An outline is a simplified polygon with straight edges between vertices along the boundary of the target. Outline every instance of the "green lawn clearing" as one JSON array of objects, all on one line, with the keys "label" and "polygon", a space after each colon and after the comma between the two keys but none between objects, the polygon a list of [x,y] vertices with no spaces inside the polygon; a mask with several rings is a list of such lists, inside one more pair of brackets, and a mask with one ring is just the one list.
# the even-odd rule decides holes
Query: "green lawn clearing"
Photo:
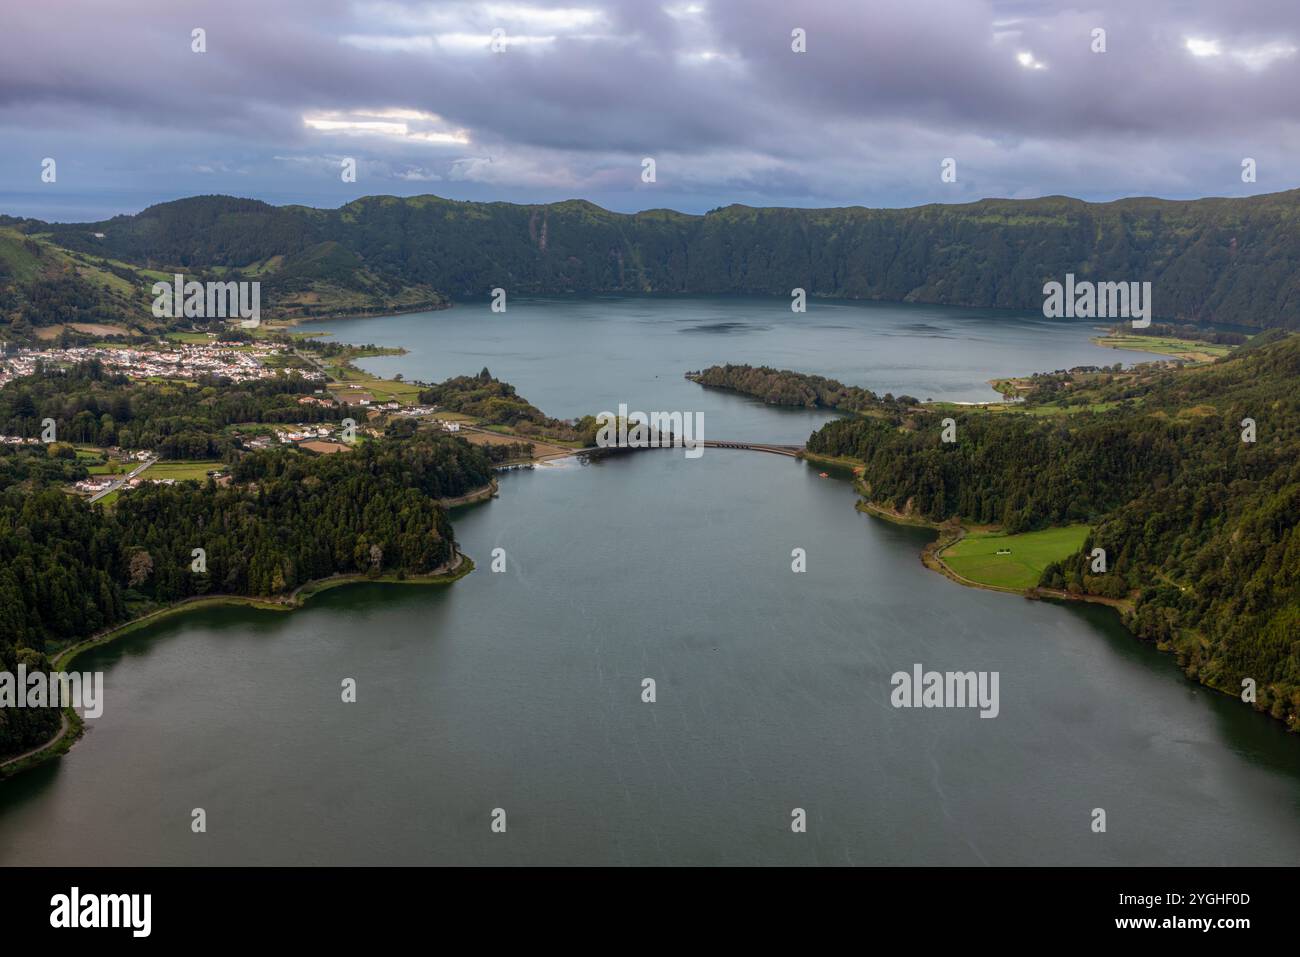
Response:
[{"label": "green lawn clearing", "polygon": [[979,584],[1016,589],[1025,589],[1037,585],[1043,570],[1051,563],[1079,552],[1090,530],[1085,524],[1010,535],[999,532],[974,532],[968,534],[941,554],[942,561],[959,575]]}]

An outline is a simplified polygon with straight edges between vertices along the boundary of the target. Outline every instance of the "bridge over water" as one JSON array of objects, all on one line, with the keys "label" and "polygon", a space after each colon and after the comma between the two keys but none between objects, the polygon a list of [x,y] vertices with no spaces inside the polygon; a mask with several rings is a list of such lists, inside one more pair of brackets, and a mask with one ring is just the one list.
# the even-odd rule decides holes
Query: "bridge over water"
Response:
[{"label": "bridge over water", "polygon": [[[706,448],[715,448],[757,451],[796,457],[805,450],[805,446],[745,441],[704,440],[700,444]],[[605,451],[620,451],[617,447],[604,448],[595,446],[576,450],[570,454],[575,455]],[[645,448],[681,449],[682,445],[674,445],[666,443]],[[635,447],[625,450],[632,451],[643,450]]]},{"label": "bridge over water", "polygon": [[749,450],[773,453],[792,457],[796,457],[806,448],[801,445],[789,445],[766,443],[706,440],[702,443],[705,448],[719,448]]}]

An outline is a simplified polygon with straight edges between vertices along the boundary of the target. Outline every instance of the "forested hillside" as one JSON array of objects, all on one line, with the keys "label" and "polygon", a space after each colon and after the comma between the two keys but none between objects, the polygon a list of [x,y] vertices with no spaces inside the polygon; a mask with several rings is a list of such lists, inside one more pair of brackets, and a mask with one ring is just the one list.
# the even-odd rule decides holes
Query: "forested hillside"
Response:
[{"label": "forested hillside", "polygon": [[121,323],[139,317],[151,320],[144,297],[147,280],[144,275],[122,264],[113,264],[97,257],[70,251],[11,229],[0,228],[0,333],[9,333],[10,338],[28,338],[42,327],[70,323],[94,324]]},{"label": "forested hillside", "polygon": [[[309,456],[288,449],[248,453],[234,463],[229,486],[207,482],[140,486],[108,509],[90,505],[37,478],[41,471],[20,466],[1,469],[0,474],[24,480],[0,489],[0,670],[12,670],[23,660],[32,668],[48,668],[47,651],[176,600],[208,594],[280,597],[306,582],[338,574],[419,574],[434,570],[452,558],[453,531],[437,499],[457,496],[488,484],[492,468],[482,451],[461,440],[423,431],[397,440],[380,439],[343,455]],[[4,709],[0,711],[0,756],[21,751],[48,737],[59,725],[54,710]],[[46,459],[45,447],[3,448],[3,457]],[[206,569],[193,571],[193,549],[205,549]]]},{"label": "forested hillside", "polygon": [[[1259,705],[1300,730],[1300,406],[1300,337],[1268,334],[1211,365],[1184,368],[1148,367],[1129,373],[1101,370],[1040,376],[1022,411],[890,409],[830,422],[808,440],[810,453],[856,458],[864,464],[864,490],[871,502],[937,522],[957,518],[975,524],[996,524],[1011,532],[1077,523],[1094,526],[1079,555],[1048,568],[1040,585],[1112,598],[1135,597],[1128,623],[1138,635],[1176,651],[1189,674],[1214,687],[1239,695],[1246,677],[1258,683]],[[1106,573],[1093,574],[1089,555],[1095,546],[1107,551]],[[955,442],[941,441],[945,418],[955,422]],[[1254,423],[1255,441],[1244,441],[1250,422]]]},{"label": "forested hillside", "polygon": [[552,441],[570,443],[578,442],[586,446],[593,446],[597,428],[594,416],[587,415],[574,424],[547,416],[517,393],[514,386],[493,377],[485,367],[477,376],[460,376],[451,378],[421,391],[419,397],[420,403],[434,405],[445,411],[472,415],[484,424],[509,427],[513,433]]},{"label": "forested hillside", "polygon": [[[249,236],[254,251],[273,248],[270,243],[285,242],[285,249],[254,260],[224,252],[223,242],[239,243],[216,228],[198,253],[175,248],[160,240],[167,255],[139,251],[142,244],[129,235],[123,245],[130,252],[131,264],[108,249],[111,244],[94,229],[55,236],[42,224],[0,217],[0,339],[24,342],[50,338],[68,325],[94,339],[112,335],[149,335],[169,329],[190,329],[194,321],[154,316],[154,282],[172,283],[176,272],[198,282],[256,281],[261,284],[259,300],[266,319],[362,315],[446,307],[447,299],[431,287],[372,270],[357,254],[330,240],[302,246],[274,230],[264,237],[259,223]],[[158,231],[146,231],[151,240],[159,240]],[[239,259],[237,268],[227,265],[230,259]],[[180,204],[185,213],[196,211]],[[236,215],[235,223],[248,223]]]},{"label": "forested hillside", "polygon": [[[94,633],[187,598],[211,594],[280,598],[307,582],[339,574],[414,576],[438,568],[453,556],[453,532],[440,500],[457,498],[491,483],[492,460],[522,451],[513,445],[479,447],[406,419],[342,454],[321,455],[290,446],[251,452],[247,439],[273,425],[337,421],[348,415],[365,421],[364,408],[299,402],[318,386],[292,373],[241,383],[215,378],[195,382],[136,380],[108,373],[94,361],[63,368],[46,368],[0,387],[0,434],[36,437],[43,418],[56,420],[60,441],[44,444],[0,444],[0,671],[13,671],[21,661],[33,670],[50,668],[47,654]],[[112,505],[92,504],[69,493],[69,483],[87,477],[94,452],[112,446],[150,450],[169,459],[224,459],[224,478],[141,485],[121,494]],[[22,751],[49,738],[59,725],[55,709],[0,709],[0,757]],[[524,409],[533,409],[506,384],[489,380]],[[192,567],[194,549],[203,548],[205,568]]]},{"label": "forested hillside", "polygon": [[663,209],[618,215],[581,200],[537,206],[449,201],[435,197],[366,197],[332,211],[215,196],[179,200],[99,223],[51,225],[23,219],[0,222],[74,250],[156,269],[231,270],[267,281],[283,309],[312,314],[311,284],[320,283],[330,297],[358,310],[368,296],[376,310],[436,297],[484,297],[498,285],[513,293],[612,292],[759,294],[787,297],[796,286],[814,295],[1039,310],[1044,282],[1073,273],[1080,279],[1153,282],[1154,316],[1170,320],[1300,328],[1300,190],[1254,197],[1174,202],[1140,197],[1097,205],[1062,197],[892,209],[760,209],[733,205],[696,217]]}]

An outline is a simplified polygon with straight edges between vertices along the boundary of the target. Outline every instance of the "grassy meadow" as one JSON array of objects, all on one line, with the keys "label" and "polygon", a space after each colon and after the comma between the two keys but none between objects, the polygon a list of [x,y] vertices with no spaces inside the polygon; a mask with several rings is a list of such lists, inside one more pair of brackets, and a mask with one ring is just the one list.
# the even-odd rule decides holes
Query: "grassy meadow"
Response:
[{"label": "grassy meadow", "polygon": [[1011,535],[1000,532],[971,532],[943,552],[940,557],[957,574],[975,583],[1005,588],[1023,589],[1035,586],[1047,565],[1075,553],[1082,547],[1089,531],[1089,525],[1075,525]]}]

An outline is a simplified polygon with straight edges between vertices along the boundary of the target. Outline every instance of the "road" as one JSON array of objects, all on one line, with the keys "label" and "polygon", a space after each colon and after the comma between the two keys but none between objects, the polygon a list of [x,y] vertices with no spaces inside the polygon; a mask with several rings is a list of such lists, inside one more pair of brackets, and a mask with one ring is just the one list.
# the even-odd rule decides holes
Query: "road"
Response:
[{"label": "road", "polygon": [[153,457],[142,463],[124,477],[113,482],[106,488],[96,493],[90,497],[89,502],[93,503],[114,491],[118,490],[123,487],[125,483],[131,479],[136,477],[158,461],[157,457]]},{"label": "road", "polygon": [[293,355],[306,362],[314,367],[325,376],[325,383],[326,387],[333,384],[342,384],[335,381],[326,366],[320,362],[317,358],[309,354],[303,352],[295,348],[291,350]]},{"label": "road", "polygon": [[69,724],[66,714],[60,709],[60,716],[61,726],[56,735],[43,743],[29,750],[0,761],[0,769],[16,763],[50,748],[57,744],[69,730]]}]

